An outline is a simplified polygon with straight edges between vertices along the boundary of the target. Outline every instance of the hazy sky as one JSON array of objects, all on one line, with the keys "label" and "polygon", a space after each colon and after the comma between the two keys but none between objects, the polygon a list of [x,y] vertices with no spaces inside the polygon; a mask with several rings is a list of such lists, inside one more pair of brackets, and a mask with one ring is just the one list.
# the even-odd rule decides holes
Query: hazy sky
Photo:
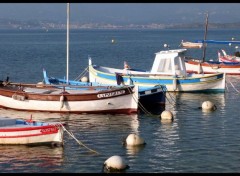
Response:
[{"label": "hazy sky", "polygon": [[[70,18],[71,22],[90,23],[92,22],[97,23],[130,24],[129,23],[139,24],[160,23],[190,23],[197,22],[204,23],[205,19],[205,13],[209,11],[209,23],[223,23],[240,22],[240,3],[71,3],[70,6]],[[66,20],[66,3],[0,3],[0,18],[7,18],[21,20],[50,20],[59,21],[64,23]]]}]

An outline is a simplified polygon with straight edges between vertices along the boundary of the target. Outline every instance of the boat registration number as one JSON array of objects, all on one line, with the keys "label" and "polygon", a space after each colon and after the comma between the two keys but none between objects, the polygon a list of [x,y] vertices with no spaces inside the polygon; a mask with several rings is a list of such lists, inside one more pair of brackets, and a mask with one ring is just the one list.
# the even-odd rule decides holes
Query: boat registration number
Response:
[{"label": "boat registration number", "polygon": [[53,127],[51,128],[41,129],[41,131],[39,132],[44,133],[54,133],[58,131],[58,128],[57,127]]},{"label": "boat registration number", "polygon": [[120,90],[122,91],[117,91],[109,93],[98,94],[97,97],[100,98],[111,97],[119,95],[125,94],[125,90]]}]

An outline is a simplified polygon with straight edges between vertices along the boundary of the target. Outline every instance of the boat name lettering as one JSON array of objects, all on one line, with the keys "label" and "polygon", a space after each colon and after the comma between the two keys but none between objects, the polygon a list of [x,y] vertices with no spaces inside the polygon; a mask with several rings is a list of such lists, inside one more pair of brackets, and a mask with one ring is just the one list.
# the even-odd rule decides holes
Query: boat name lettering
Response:
[{"label": "boat name lettering", "polygon": [[214,77],[206,78],[201,78],[200,81],[208,81],[217,79],[217,77],[215,75]]},{"label": "boat name lettering", "polygon": [[109,93],[99,94],[97,96],[98,98],[102,98],[115,96],[123,94],[125,94],[125,90],[120,90],[122,91],[117,91]]},{"label": "boat name lettering", "polygon": [[41,129],[41,131],[39,132],[44,133],[51,133],[59,131],[58,130],[58,128],[56,127],[51,127],[53,128]]}]

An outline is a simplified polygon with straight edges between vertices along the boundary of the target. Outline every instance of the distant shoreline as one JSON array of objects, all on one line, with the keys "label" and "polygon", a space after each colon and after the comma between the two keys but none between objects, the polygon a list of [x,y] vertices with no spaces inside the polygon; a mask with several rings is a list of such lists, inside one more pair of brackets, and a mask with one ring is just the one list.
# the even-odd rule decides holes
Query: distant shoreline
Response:
[{"label": "distant shoreline", "polygon": [[[77,23],[74,23],[70,24],[70,29],[86,29],[84,30],[91,29],[112,29],[110,30],[117,29],[115,30],[124,29],[157,29],[155,30],[164,29],[195,29],[204,30],[204,28],[205,24],[196,23],[192,24],[159,24],[155,23],[147,24],[129,24],[123,25],[117,24],[93,23],[87,23],[83,24]],[[32,21],[24,21],[10,20],[6,20],[0,19],[0,29],[20,29],[18,30],[25,29],[41,29],[45,30],[60,29],[66,29],[66,24],[54,22]],[[209,23],[208,26],[209,29],[240,29],[240,22],[236,23]]]}]

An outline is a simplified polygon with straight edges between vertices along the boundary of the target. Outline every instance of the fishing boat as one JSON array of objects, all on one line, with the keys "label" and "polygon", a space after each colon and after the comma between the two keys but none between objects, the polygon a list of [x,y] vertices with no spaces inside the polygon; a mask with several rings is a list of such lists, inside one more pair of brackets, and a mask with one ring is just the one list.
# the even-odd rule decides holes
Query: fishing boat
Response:
[{"label": "fishing boat", "polygon": [[[143,86],[139,86],[138,89],[139,97],[139,101],[142,105],[151,104],[155,104],[165,105],[166,101],[165,95],[166,93],[166,86],[164,85],[156,85],[152,87]],[[119,86],[121,87],[123,85],[100,84],[102,83],[95,82],[81,81],[73,80],[69,80],[67,84],[67,82],[65,78],[60,79],[62,78],[49,77],[46,70],[44,68],[43,71],[43,83],[47,85],[55,85],[56,87],[61,88],[62,86],[60,85],[70,85],[83,86],[79,88],[73,87],[67,87],[64,89],[81,89],[81,88],[85,89],[84,86],[105,86],[109,87],[114,86]]]},{"label": "fishing boat", "polygon": [[184,41],[182,40],[180,44],[180,47],[185,48],[202,48],[203,44],[203,43],[190,42]]},{"label": "fishing boat", "polygon": [[[0,107],[11,109],[29,111],[51,112],[72,113],[109,113],[114,114],[118,113],[122,114],[137,113],[139,96],[138,93],[138,86],[129,86],[113,87],[101,86],[95,87],[89,86],[85,86],[81,89],[73,90],[66,90],[64,85],[61,90],[52,85],[33,84],[19,83],[14,83],[4,81],[0,83]],[[65,85],[68,87],[70,85]]]},{"label": "fishing boat", "polygon": [[[71,85],[61,86],[61,90],[55,86],[51,85],[50,86],[46,85],[22,83],[13,83],[9,82],[9,77],[4,81],[0,81],[0,107],[18,110],[33,111],[51,112],[74,113],[109,113],[114,114],[118,113],[123,114],[137,113],[139,99],[138,90],[138,86],[123,86],[119,87],[101,86],[86,86],[82,87],[78,86],[78,90],[66,89]],[[66,73],[67,77],[67,84],[69,81],[68,77],[69,49],[69,12],[70,6],[67,2],[67,69]]]},{"label": "fishing boat", "polygon": [[32,119],[26,120],[12,118],[6,117],[0,117],[0,145],[49,145],[54,147],[55,146],[63,146],[63,130],[64,132],[62,125],[65,125],[64,124],[57,122],[51,122],[33,121]]},{"label": "fishing boat", "polygon": [[228,75],[240,75],[240,63],[238,62],[223,62],[215,61],[211,60],[202,62],[202,61],[196,58],[188,57],[186,57],[185,60],[186,67],[186,71],[189,73],[201,73],[199,72],[206,74],[220,73],[224,73]]},{"label": "fishing boat", "polygon": [[219,50],[218,53],[218,58],[219,62],[229,62],[240,63],[239,51],[237,52],[234,53],[236,54],[232,55],[227,54],[225,50],[223,49],[221,49],[221,50],[223,54],[224,55],[222,55]]},{"label": "fishing boat", "polygon": [[165,50],[157,52],[151,70],[147,71],[136,69],[121,69],[95,65],[92,62],[91,56],[89,59],[89,82],[97,82],[105,84],[110,84],[117,85],[118,80],[124,85],[130,85],[147,86],[151,87],[155,85],[166,85],[166,91],[177,92],[225,92],[225,73],[203,74],[187,73],[184,60],[187,49],[176,49],[174,50]]},{"label": "fishing boat", "polygon": [[[44,84],[49,85],[56,85],[56,87],[62,88],[61,84],[62,86],[63,84],[66,91],[66,89],[70,90],[69,89],[73,90],[74,89],[78,89],[78,91],[88,89],[86,88],[96,89],[94,88],[100,86],[103,88],[105,85],[106,87],[107,88],[113,86],[109,84],[102,85],[94,83],[89,82],[77,81],[73,80],[69,80],[68,75],[69,51],[69,5],[68,3],[67,10],[67,74],[66,79],[56,78],[52,77],[48,77],[48,76],[45,69],[43,69]],[[139,100],[141,104],[150,103],[154,103],[165,104],[165,94],[164,89],[165,87],[161,85],[156,85],[152,87],[140,87],[138,88],[139,92]],[[79,87],[69,87],[66,85],[76,85]],[[127,104],[128,101],[124,102]]]},{"label": "fishing boat", "polygon": [[[206,40],[208,25],[208,13],[206,19],[205,31],[204,40],[197,42],[201,42],[204,44],[203,47],[203,55],[202,59],[196,58],[189,56],[185,57],[185,59],[186,71],[189,73],[202,73],[206,74],[221,73],[221,72],[229,75],[240,75],[240,63],[238,62],[229,62],[229,58],[230,59],[226,54],[224,50],[222,50],[225,56],[221,56],[221,55],[218,51],[218,58],[216,61],[212,60],[206,60],[205,56],[206,52],[206,43],[209,43],[226,44],[226,43],[230,44],[230,41],[220,41],[210,40]],[[240,41],[233,41],[231,42],[237,43]]]}]

